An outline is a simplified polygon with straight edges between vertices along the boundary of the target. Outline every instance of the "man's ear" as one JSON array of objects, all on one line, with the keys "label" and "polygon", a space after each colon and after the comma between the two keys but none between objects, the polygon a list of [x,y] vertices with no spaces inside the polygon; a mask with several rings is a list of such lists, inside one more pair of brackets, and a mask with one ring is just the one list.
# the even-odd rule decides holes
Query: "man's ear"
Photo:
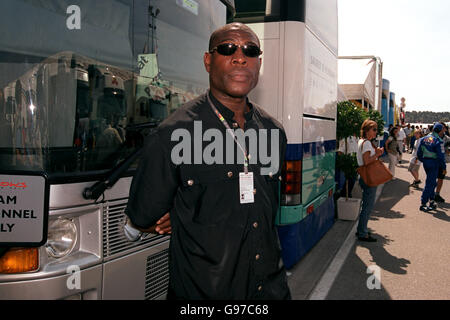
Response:
[{"label": "man's ear", "polygon": [[204,57],[204,62],[205,68],[208,73],[210,72],[211,58],[211,54],[207,52],[205,52]]}]

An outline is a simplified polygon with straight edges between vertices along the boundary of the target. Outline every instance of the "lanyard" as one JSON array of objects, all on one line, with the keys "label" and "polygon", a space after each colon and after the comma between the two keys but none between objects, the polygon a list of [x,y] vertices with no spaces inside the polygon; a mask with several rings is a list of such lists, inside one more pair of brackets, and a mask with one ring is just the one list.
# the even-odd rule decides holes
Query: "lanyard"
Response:
[{"label": "lanyard", "polygon": [[206,95],[209,103],[212,109],[216,115],[225,127],[226,128],[228,133],[232,136],[234,140],[243,153],[244,157],[244,170],[245,174],[248,174],[248,167],[249,163],[248,159],[247,152],[245,145],[242,147],[233,131],[226,120],[225,119],[220,113],[217,109],[214,104],[211,100],[209,96],[209,90]]}]

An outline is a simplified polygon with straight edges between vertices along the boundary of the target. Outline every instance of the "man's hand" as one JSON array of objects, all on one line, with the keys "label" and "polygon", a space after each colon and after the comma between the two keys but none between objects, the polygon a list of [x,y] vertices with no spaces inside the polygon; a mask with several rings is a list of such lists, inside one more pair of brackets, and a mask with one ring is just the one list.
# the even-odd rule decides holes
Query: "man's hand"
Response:
[{"label": "man's hand", "polygon": [[171,225],[170,214],[168,211],[162,218],[157,221],[155,231],[156,232],[160,234],[171,234]]},{"label": "man's hand", "polygon": [[149,233],[167,234],[171,234],[171,228],[170,213],[168,212],[156,222],[156,224],[146,229],[138,227],[132,224],[132,222],[128,219],[130,225],[134,228],[142,232]]}]

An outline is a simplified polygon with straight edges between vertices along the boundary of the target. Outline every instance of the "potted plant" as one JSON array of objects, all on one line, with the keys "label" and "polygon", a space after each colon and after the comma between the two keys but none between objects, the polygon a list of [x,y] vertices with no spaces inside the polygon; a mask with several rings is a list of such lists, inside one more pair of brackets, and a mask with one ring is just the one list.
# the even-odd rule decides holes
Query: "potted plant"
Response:
[{"label": "potted plant", "polygon": [[338,152],[336,160],[336,170],[343,172],[345,179],[345,197],[342,197],[337,200],[338,218],[344,220],[356,220],[359,214],[361,199],[347,197],[349,193],[348,187],[350,179],[356,179],[357,175],[356,170],[358,166],[355,154],[348,154],[348,138],[353,136],[358,137],[362,123],[367,117],[367,113],[361,108],[349,101],[343,101],[338,103],[337,114],[337,129],[336,136],[338,142],[344,139],[344,152]]}]

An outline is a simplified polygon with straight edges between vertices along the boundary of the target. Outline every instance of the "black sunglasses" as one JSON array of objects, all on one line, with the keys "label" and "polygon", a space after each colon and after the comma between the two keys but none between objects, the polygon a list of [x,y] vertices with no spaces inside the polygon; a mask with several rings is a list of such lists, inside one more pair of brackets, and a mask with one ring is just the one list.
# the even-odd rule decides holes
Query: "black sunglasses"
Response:
[{"label": "black sunglasses", "polygon": [[258,46],[253,44],[238,45],[231,43],[224,43],[215,47],[208,52],[210,53],[214,53],[212,52],[216,51],[220,54],[225,56],[229,56],[235,53],[237,49],[237,48],[241,48],[244,55],[248,57],[253,58],[257,57],[262,54],[262,52]]}]

